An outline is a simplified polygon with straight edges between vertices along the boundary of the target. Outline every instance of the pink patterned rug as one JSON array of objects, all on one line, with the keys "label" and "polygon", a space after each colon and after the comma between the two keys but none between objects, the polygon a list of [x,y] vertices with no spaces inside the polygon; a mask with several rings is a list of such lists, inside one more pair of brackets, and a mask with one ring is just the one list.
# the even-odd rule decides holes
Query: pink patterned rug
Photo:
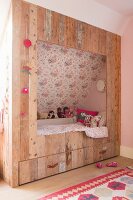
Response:
[{"label": "pink patterned rug", "polygon": [[133,169],[132,171],[130,170],[122,169],[95,178],[79,184],[73,186],[59,191],[45,196],[39,199],[40,200],[133,200]]}]

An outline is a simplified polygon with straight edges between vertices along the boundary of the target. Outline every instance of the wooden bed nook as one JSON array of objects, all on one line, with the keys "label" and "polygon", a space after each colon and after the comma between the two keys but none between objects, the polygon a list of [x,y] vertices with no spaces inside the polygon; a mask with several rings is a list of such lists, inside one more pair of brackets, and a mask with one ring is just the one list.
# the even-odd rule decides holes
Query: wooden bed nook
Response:
[{"label": "wooden bed nook", "polygon": [[[63,15],[20,0],[12,0],[11,17],[13,30],[12,33],[13,40],[12,59],[12,104],[13,108],[10,114],[12,119],[9,125],[10,132],[4,132],[4,144],[3,149],[4,153],[3,164],[3,177],[7,183],[14,187],[50,176],[76,168],[119,155],[120,147],[120,54],[121,50],[120,45],[121,40],[120,36],[69,17]],[[60,134],[46,135],[38,135],[37,132],[37,42],[41,41],[62,46],[67,48],[71,48],[100,55],[106,56],[106,103],[107,125],[109,137],[105,138],[91,138],[86,136],[85,132],[68,132]],[[23,66],[31,67],[30,74],[22,73]],[[29,39],[32,44],[28,49],[24,44],[24,39]],[[29,89],[27,90],[25,95],[21,90],[25,88]]]}]

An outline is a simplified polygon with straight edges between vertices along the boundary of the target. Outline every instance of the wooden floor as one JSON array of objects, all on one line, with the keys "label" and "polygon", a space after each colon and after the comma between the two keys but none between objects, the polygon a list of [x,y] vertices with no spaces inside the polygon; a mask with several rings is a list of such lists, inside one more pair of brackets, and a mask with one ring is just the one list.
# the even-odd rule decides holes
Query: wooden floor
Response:
[{"label": "wooden floor", "polygon": [[122,168],[126,166],[132,165],[133,167],[133,160],[121,157],[115,157],[115,158],[104,161],[103,162],[104,164],[111,161],[117,161],[119,165],[120,166],[116,168],[112,168],[106,167],[101,169],[97,169],[94,164],[90,165],[77,169],[64,173],[57,175],[44,179],[31,183],[13,189],[7,185],[4,181],[0,180],[0,200],[37,200],[38,198],[43,196],[49,193],[54,192],[59,190],[74,185],[72,184],[77,184],[97,176]]}]

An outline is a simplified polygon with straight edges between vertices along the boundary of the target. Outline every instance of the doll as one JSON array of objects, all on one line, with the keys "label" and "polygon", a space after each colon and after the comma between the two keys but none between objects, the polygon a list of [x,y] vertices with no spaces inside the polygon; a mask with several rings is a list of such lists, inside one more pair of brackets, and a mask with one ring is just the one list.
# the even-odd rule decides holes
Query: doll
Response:
[{"label": "doll", "polygon": [[64,118],[64,113],[63,113],[61,108],[59,106],[57,109],[57,114],[58,118]]},{"label": "doll", "polygon": [[68,107],[64,107],[63,109],[65,118],[70,118],[71,116],[70,109]]}]

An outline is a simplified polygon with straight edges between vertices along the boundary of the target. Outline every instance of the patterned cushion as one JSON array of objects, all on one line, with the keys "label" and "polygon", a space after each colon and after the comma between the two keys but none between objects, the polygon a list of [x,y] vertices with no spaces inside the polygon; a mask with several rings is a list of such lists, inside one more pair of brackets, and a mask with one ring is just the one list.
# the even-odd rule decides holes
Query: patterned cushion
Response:
[{"label": "patterned cushion", "polygon": [[99,113],[95,111],[90,111],[82,109],[77,109],[77,122],[79,122],[84,123],[85,119],[85,117],[88,115],[95,116]]},{"label": "patterned cushion", "polygon": [[96,116],[86,115],[84,122],[85,126],[92,127],[90,128],[99,127],[104,126],[102,125],[101,125],[103,121],[101,120],[103,120],[102,117],[103,116],[98,115]]},{"label": "patterned cushion", "polygon": [[94,128],[95,127],[99,127],[99,124],[102,117],[98,115],[91,118],[91,126],[90,127]]}]

